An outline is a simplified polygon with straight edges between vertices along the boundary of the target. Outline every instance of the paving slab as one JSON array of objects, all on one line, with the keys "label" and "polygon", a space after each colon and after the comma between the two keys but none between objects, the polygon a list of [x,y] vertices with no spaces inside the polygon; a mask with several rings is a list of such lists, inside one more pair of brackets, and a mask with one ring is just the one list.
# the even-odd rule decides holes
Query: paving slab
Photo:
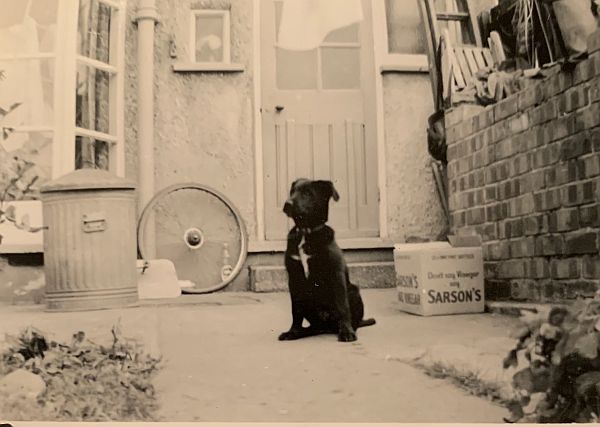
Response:
[{"label": "paving slab", "polygon": [[507,410],[484,399],[470,395],[444,380],[430,378],[406,362],[417,357],[447,357],[455,362],[463,359],[469,367],[488,365],[492,376],[502,372],[494,367],[513,343],[507,334],[517,321],[514,317],[491,314],[422,317],[401,312],[398,308],[395,289],[370,289],[362,291],[367,317],[376,317],[377,325],[358,330],[358,342],[340,344],[334,335],[318,336],[291,342],[277,342],[277,335],[288,328],[291,320],[289,294],[221,293],[206,295],[185,295],[173,300],[144,301],[136,308],[68,313],[46,313],[41,306],[0,306],[0,342],[4,333],[16,334],[22,327],[33,325],[51,333],[54,337],[68,339],[75,331],[82,330],[95,341],[110,340],[110,327],[119,320],[124,335],[140,339],[151,352],[162,354],[164,362],[155,382],[161,403],[161,418],[167,421],[258,422],[482,422],[500,423]]}]

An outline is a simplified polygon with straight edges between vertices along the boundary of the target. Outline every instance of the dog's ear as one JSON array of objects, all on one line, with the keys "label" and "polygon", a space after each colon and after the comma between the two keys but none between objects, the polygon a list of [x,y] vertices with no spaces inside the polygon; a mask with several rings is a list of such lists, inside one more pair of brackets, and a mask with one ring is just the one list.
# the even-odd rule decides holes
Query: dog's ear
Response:
[{"label": "dog's ear", "polygon": [[319,180],[314,182],[317,187],[319,192],[319,193],[324,195],[325,197],[334,199],[334,201],[339,201],[340,197],[332,182],[328,180]]}]

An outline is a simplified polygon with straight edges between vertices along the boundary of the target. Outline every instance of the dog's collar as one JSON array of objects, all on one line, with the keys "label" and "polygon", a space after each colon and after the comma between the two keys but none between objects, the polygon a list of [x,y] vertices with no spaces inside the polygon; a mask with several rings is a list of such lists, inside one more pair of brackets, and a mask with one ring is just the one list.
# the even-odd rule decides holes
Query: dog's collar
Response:
[{"label": "dog's collar", "polygon": [[326,226],[325,222],[314,227],[304,227],[306,228],[298,227],[298,228],[302,235],[307,236],[315,232],[322,230]]}]

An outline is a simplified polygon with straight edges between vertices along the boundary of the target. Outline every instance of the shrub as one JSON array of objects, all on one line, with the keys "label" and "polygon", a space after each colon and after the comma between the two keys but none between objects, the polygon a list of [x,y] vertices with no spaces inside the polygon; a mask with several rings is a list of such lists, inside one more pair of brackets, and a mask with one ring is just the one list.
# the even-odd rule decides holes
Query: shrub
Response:
[{"label": "shrub", "polygon": [[[41,227],[32,227],[29,223],[29,219],[26,213],[20,219],[16,219],[14,206],[8,204],[7,202],[26,199],[35,191],[33,186],[37,182],[38,177],[33,171],[34,164],[17,156],[10,156],[0,146],[0,224],[7,221],[12,223],[19,229],[31,232],[37,232],[41,230]],[[0,107],[0,124],[2,123],[2,119],[20,106],[20,103],[17,103],[5,108]],[[13,129],[2,127],[2,132],[0,135],[0,144]],[[4,72],[0,69],[0,81],[4,79]],[[2,236],[0,233],[0,245],[2,242]]]},{"label": "shrub", "polygon": [[512,384],[516,397],[507,405],[512,415],[504,421],[511,422],[548,423],[583,422],[597,422],[600,414],[600,295],[592,299],[579,299],[568,307],[554,307],[547,316],[524,316],[524,326],[517,331],[518,342],[504,360],[504,368],[524,366],[514,374]]},{"label": "shrub", "polygon": [[123,337],[119,327],[115,325],[112,329],[113,341],[111,345],[101,346],[87,339],[84,332],[75,333],[70,343],[48,341],[42,332],[33,328],[28,328],[17,337],[8,337],[9,348],[0,355],[0,377],[18,369],[27,370],[41,377],[47,386],[34,402],[19,396],[0,396],[0,413],[3,417],[15,420],[56,421],[155,421],[158,404],[152,380],[159,366],[160,360],[145,353],[137,342]]}]

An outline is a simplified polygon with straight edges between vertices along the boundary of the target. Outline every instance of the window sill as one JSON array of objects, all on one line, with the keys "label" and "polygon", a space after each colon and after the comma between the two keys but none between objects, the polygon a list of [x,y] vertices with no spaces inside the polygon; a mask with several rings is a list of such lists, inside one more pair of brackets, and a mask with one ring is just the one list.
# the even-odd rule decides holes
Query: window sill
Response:
[{"label": "window sill", "polygon": [[4,242],[0,248],[0,255],[22,254],[26,254],[43,253],[44,249],[43,243],[20,244],[16,243],[10,243],[4,244]]},{"label": "window sill", "polygon": [[391,53],[384,55],[380,63],[380,73],[429,73],[429,63],[426,55],[418,54],[394,54]]},{"label": "window sill", "polygon": [[245,71],[245,65],[238,63],[190,63],[177,62],[172,65],[173,72],[227,72],[232,73]]},{"label": "window sill", "polygon": [[396,64],[384,64],[380,66],[380,74],[393,73],[429,73],[429,69],[427,65],[409,64],[402,64],[404,65]]}]

